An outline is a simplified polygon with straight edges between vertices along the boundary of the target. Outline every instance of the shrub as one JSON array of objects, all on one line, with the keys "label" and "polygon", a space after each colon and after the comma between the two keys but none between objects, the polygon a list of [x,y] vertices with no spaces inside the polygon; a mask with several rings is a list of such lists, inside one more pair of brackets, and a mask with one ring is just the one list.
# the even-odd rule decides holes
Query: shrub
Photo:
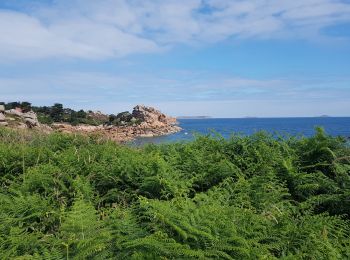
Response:
[{"label": "shrub", "polygon": [[87,136],[58,134],[43,135],[0,129],[0,259],[213,259],[350,259],[350,200],[350,149],[344,139],[328,136],[322,129],[318,129],[312,138],[276,138],[264,132],[249,136],[233,135],[229,140],[216,136],[200,136],[192,142],[148,146],[141,148],[132,148]]}]

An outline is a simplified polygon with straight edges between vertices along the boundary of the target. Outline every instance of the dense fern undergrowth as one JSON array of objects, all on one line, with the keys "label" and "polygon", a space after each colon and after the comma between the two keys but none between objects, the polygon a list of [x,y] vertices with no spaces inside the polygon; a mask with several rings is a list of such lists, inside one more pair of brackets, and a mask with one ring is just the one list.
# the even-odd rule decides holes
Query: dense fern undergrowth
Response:
[{"label": "dense fern undergrowth", "polygon": [[322,129],[317,129],[312,138],[279,138],[263,133],[247,136],[234,135],[228,139],[202,135],[192,142],[158,145],[135,148],[119,145],[100,138],[58,134],[44,135],[0,129],[0,259],[346,259],[350,258],[350,149],[343,138],[327,136]]}]

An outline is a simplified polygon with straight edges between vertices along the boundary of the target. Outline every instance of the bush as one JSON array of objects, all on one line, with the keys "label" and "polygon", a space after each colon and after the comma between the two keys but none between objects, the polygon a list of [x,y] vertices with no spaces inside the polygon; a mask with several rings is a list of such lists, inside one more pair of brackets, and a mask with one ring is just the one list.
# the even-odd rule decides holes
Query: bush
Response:
[{"label": "bush", "polygon": [[53,123],[55,121],[48,115],[46,115],[42,113],[37,113],[37,117],[39,122],[43,124],[49,124],[49,125]]},{"label": "bush", "polygon": [[147,146],[143,148],[133,148],[86,136],[58,134],[42,135],[0,129],[0,259],[7,259],[170,259],[346,259],[350,258],[350,200],[350,149],[343,138],[330,137],[320,128],[312,138],[293,138],[279,139],[265,133],[260,133],[250,136],[233,135],[230,139],[208,136],[200,136],[192,142]]}]

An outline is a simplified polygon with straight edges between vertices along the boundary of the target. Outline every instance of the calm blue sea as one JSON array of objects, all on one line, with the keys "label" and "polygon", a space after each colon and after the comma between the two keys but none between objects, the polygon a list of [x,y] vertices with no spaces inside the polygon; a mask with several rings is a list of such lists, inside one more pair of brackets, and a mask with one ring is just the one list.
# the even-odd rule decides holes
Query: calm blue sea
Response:
[{"label": "calm blue sea", "polygon": [[328,134],[335,136],[341,136],[350,137],[350,117],[314,117],[310,118],[261,118],[219,119],[183,119],[179,120],[180,124],[184,131],[171,135],[151,138],[141,138],[135,141],[135,145],[141,145],[147,143],[159,143],[180,141],[193,139],[195,133],[203,134],[207,134],[212,132],[216,132],[228,138],[232,133],[240,133],[246,135],[250,135],[258,131],[263,130],[272,133],[299,135],[309,136],[313,135],[315,126],[322,126]]}]

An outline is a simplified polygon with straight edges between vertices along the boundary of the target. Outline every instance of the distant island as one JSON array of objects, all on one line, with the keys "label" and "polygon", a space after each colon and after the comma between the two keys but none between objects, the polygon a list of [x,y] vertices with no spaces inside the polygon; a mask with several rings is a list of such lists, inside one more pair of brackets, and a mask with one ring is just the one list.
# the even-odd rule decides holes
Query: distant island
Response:
[{"label": "distant island", "polygon": [[213,117],[207,116],[179,116],[175,118],[180,119],[208,119]]}]

